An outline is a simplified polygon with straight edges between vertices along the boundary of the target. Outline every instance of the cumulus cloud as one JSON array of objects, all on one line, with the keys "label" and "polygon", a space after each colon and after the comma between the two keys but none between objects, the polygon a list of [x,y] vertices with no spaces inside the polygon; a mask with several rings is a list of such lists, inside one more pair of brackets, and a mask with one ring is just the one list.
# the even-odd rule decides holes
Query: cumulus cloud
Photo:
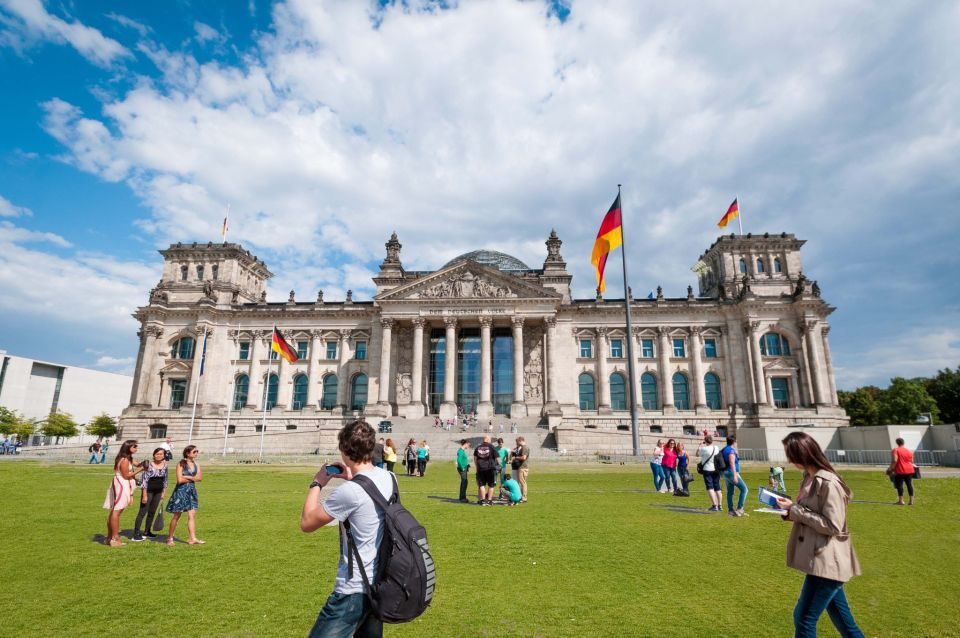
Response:
[{"label": "cumulus cloud", "polygon": [[101,67],[109,67],[117,60],[131,56],[130,52],[118,42],[103,35],[100,31],[74,20],[66,20],[48,12],[40,0],[0,0],[0,24],[4,26],[3,42],[16,48],[21,49],[40,41],[50,41],[61,44],[66,43],[73,47],[90,62]]},{"label": "cumulus cloud", "polygon": [[28,208],[15,205],[1,195],[0,197],[0,217],[9,217],[32,216],[32,211]]}]

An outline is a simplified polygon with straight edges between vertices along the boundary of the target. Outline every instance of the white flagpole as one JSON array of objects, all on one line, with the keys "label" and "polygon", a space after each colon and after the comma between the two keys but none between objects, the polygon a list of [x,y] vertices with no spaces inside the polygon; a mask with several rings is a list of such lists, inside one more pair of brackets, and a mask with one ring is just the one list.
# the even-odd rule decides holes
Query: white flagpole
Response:
[{"label": "white flagpole", "polygon": [[[225,457],[227,449],[227,439],[229,431],[232,410],[232,406],[234,402],[236,387],[236,376],[234,376],[233,387],[233,392],[229,393],[228,404],[228,409],[225,426],[223,451],[221,456]],[[242,322],[238,320],[237,336],[239,337]],[[248,392],[249,390],[249,376],[248,378]]]},{"label": "white flagpole", "polygon": [[272,346],[273,336],[276,330],[276,326],[274,326],[271,336],[271,346],[268,352],[268,370],[265,378],[263,398],[263,411],[261,429],[261,433],[259,459],[262,463],[264,437],[266,426],[267,407],[269,394],[269,384],[272,367],[273,353]]},{"label": "white flagpole", "polygon": [[743,235],[742,216],[742,204],[740,200],[739,196],[737,193],[736,200],[738,207],[738,222],[740,231],[740,235]]},{"label": "white flagpole", "polygon": [[208,330],[204,329],[204,337],[200,365],[200,374],[198,375],[196,387],[194,389],[193,405],[190,426],[190,430],[188,436],[188,445],[191,444],[195,421],[197,406],[198,393],[203,377]]},{"label": "white flagpole", "polygon": [[[621,249],[624,285],[624,299],[627,334],[626,336],[627,348],[629,391],[628,395],[631,423],[631,432],[634,456],[640,456],[635,383],[635,364],[633,352],[633,336],[632,329],[630,287],[628,283],[628,274],[626,252],[626,239],[623,221],[624,215],[621,194],[621,185],[618,183],[618,194],[617,198],[620,205],[621,225]],[[606,352],[602,352],[599,356],[606,356]]]}]

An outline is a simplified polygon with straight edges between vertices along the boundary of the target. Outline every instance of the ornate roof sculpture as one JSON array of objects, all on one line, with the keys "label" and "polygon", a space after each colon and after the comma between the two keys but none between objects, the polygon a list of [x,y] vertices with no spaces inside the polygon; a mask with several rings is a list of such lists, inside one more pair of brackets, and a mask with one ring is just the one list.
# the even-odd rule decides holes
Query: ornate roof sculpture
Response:
[{"label": "ornate roof sculpture", "polygon": [[441,269],[444,269],[453,265],[467,261],[471,261],[496,268],[502,271],[528,271],[532,269],[524,263],[515,257],[497,251],[489,250],[476,250],[458,256],[447,262]]}]

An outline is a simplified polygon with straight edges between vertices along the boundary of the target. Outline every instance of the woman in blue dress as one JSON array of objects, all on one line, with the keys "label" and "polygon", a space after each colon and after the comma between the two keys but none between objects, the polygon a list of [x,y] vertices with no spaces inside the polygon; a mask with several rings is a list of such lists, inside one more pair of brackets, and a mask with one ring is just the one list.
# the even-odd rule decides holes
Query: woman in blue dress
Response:
[{"label": "woman in blue dress", "polygon": [[177,464],[176,473],[176,487],[167,504],[166,511],[172,514],[167,541],[168,546],[175,546],[174,534],[177,524],[183,512],[187,512],[189,537],[187,542],[193,546],[206,543],[196,537],[196,526],[195,522],[196,512],[199,506],[197,489],[195,484],[202,480],[202,472],[196,461],[199,451],[196,446],[190,445],[183,450],[183,459]]}]

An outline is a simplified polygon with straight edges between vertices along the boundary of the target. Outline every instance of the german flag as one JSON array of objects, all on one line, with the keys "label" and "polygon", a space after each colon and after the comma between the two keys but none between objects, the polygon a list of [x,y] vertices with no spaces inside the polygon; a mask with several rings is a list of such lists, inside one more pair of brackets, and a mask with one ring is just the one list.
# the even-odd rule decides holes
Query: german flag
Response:
[{"label": "german flag", "polygon": [[595,267],[599,293],[603,292],[605,288],[604,272],[608,254],[613,250],[622,245],[621,199],[619,193],[602,221],[593,249],[591,261]]},{"label": "german flag", "polygon": [[730,206],[717,225],[720,228],[725,228],[730,221],[739,216],[740,212],[739,210],[738,199],[735,199]]},{"label": "german flag", "polygon": [[286,341],[280,332],[275,326],[273,330],[271,349],[291,363],[297,361],[298,357],[296,352]]}]

